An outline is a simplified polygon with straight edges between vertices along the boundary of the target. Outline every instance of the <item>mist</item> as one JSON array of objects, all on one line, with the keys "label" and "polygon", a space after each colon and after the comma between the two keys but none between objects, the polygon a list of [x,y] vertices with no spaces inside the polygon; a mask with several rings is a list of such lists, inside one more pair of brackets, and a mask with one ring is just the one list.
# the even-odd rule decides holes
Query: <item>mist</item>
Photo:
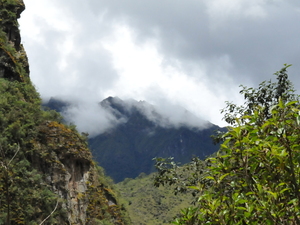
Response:
[{"label": "mist", "polygon": [[[89,133],[89,137],[94,137],[114,129],[118,125],[126,123],[128,119],[128,115],[130,116],[134,110],[137,110],[149,120],[153,122],[157,126],[167,128],[173,128],[188,127],[192,129],[204,129],[212,125],[210,122],[196,116],[181,106],[162,101],[158,105],[153,105],[145,101],[137,101],[133,99],[126,99],[122,100],[116,97],[113,98],[113,103],[121,106],[127,113],[121,113],[110,104],[101,104],[98,102],[85,101],[87,102],[77,101],[69,101],[68,106],[63,109],[62,115],[67,123],[76,125],[79,132]],[[68,102],[68,100],[64,100],[62,101]]]}]

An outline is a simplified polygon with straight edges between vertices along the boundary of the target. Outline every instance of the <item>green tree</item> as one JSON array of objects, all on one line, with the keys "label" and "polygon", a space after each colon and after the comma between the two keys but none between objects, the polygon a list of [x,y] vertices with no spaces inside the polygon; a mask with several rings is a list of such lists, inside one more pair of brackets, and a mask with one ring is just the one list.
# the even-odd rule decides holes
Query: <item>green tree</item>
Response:
[{"label": "green tree", "polygon": [[260,117],[254,122],[257,124],[261,123],[272,116],[270,108],[275,105],[279,103],[279,99],[284,102],[291,101],[299,101],[299,96],[295,92],[293,85],[288,78],[287,70],[291,65],[285,64],[283,68],[279,71],[274,74],[276,76],[277,82],[265,81],[260,84],[258,88],[249,88],[245,86],[241,85],[242,89],[240,92],[244,97],[245,101],[244,105],[239,106],[233,103],[227,102],[227,107],[221,111],[224,115],[224,120],[231,125],[234,126],[238,125],[236,119],[238,118],[241,120],[238,122],[243,122],[245,118],[242,117],[252,115],[257,109],[257,107],[261,107]]},{"label": "green tree", "polygon": [[[37,127],[42,121],[54,117],[45,112],[40,111],[40,100],[34,89],[30,84],[22,83],[1,78],[0,81],[0,224],[37,224],[50,215],[56,204],[58,196],[53,193],[45,181],[42,173],[37,171],[32,162],[32,156],[35,150],[31,142],[37,137],[38,132]],[[47,222],[54,224],[56,219],[50,217]],[[60,207],[58,211],[62,214],[66,214]]]},{"label": "green tree", "polygon": [[300,108],[298,98],[291,83],[288,79],[287,72],[288,64],[285,67],[275,74],[277,78],[277,83],[265,82],[261,83],[257,89],[243,87],[241,92],[245,98],[245,103],[242,107],[228,102],[226,107],[223,111],[225,120],[231,125],[226,133],[221,136],[223,142],[215,157],[211,157],[206,160],[206,170],[198,171],[203,176],[197,176],[196,185],[188,186],[199,193],[194,206],[183,210],[181,216],[175,220],[173,224],[300,224],[300,196],[299,192],[300,160]]}]

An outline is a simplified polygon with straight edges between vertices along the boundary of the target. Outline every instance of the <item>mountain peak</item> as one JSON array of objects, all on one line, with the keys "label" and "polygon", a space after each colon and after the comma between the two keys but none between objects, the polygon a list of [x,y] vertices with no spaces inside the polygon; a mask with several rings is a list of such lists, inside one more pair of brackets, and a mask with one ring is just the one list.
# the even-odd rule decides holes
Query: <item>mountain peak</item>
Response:
[{"label": "mountain peak", "polygon": [[[99,103],[98,107],[93,107],[94,111],[88,113],[88,119],[82,123],[103,128],[104,124],[103,121],[91,121],[91,117],[102,119],[106,117],[110,121],[110,125],[103,131],[92,135],[89,139],[89,144],[98,163],[105,168],[108,175],[118,182],[127,177],[136,177],[142,172],[149,173],[154,170],[152,158],[157,157],[174,157],[174,159],[182,163],[186,163],[194,156],[198,156],[202,159],[218,150],[218,146],[214,145],[210,137],[219,127],[207,122],[204,127],[194,125],[201,124],[201,120],[183,108],[172,106],[171,110],[173,114],[179,113],[176,116],[165,113],[163,109],[150,104],[145,101],[137,101],[133,99],[123,100],[117,97],[110,96]],[[81,111],[79,110],[70,115],[75,118],[74,113],[87,112],[88,107]],[[170,105],[165,104],[167,109]],[[100,114],[101,110],[106,113]],[[72,109],[77,109],[77,106]],[[77,126],[78,124],[74,121]]]},{"label": "mountain peak", "polygon": [[100,105],[111,112],[118,119],[122,117],[128,118],[135,114],[135,115],[140,114],[148,120],[160,127],[172,127],[176,128],[185,127],[189,127],[199,129],[207,128],[213,125],[207,121],[202,120],[184,108],[179,106],[168,104],[167,103],[162,106],[155,106],[145,101],[139,101],[132,99],[123,100],[117,97],[108,97],[101,102]]}]

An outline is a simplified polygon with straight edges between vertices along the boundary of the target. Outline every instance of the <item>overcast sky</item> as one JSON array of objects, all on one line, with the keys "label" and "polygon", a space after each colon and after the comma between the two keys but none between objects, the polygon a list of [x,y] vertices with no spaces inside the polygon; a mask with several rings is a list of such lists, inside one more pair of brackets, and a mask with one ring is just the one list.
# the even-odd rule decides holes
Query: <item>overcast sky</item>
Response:
[{"label": "overcast sky", "polygon": [[[289,71],[290,77],[298,90],[300,88],[298,72],[300,68],[300,0],[121,0],[24,0],[26,7],[19,20],[22,40],[29,58],[32,80],[43,99],[47,100],[51,97],[60,97],[66,99],[77,99],[84,104],[82,116],[73,110],[73,116],[94,123],[88,110],[90,105],[94,116],[96,111],[94,104],[109,96],[117,96],[122,99],[132,98],[138,100],[144,100],[172,114],[177,114],[174,106],[179,105],[199,117],[219,125],[225,125],[219,110],[225,106],[224,101],[242,102],[239,85],[256,86],[262,81],[276,78],[272,74],[281,68],[284,63],[293,64]],[[100,126],[104,122],[103,118],[94,124]]]}]

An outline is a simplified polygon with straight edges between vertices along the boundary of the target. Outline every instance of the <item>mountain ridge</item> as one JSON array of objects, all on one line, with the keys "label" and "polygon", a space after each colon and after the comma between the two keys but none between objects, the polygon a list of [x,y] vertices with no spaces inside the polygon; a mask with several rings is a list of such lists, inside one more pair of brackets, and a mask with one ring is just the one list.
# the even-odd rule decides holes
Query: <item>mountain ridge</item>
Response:
[{"label": "mountain ridge", "polygon": [[95,159],[105,170],[107,174],[113,178],[115,182],[119,182],[126,178],[135,178],[141,173],[149,174],[154,171],[154,163],[152,159],[156,157],[172,157],[183,164],[189,162],[192,157],[196,156],[202,159],[212,154],[218,150],[219,146],[213,144],[211,137],[216,130],[225,129],[206,121],[204,128],[191,127],[184,124],[174,126],[160,114],[156,112],[155,107],[144,101],[136,101],[132,99],[126,101],[116,97],[108,97],[99,103],[99,105],[112,113],[120,122],[105,132],[94,136],[88,139],[89,146]]}]

